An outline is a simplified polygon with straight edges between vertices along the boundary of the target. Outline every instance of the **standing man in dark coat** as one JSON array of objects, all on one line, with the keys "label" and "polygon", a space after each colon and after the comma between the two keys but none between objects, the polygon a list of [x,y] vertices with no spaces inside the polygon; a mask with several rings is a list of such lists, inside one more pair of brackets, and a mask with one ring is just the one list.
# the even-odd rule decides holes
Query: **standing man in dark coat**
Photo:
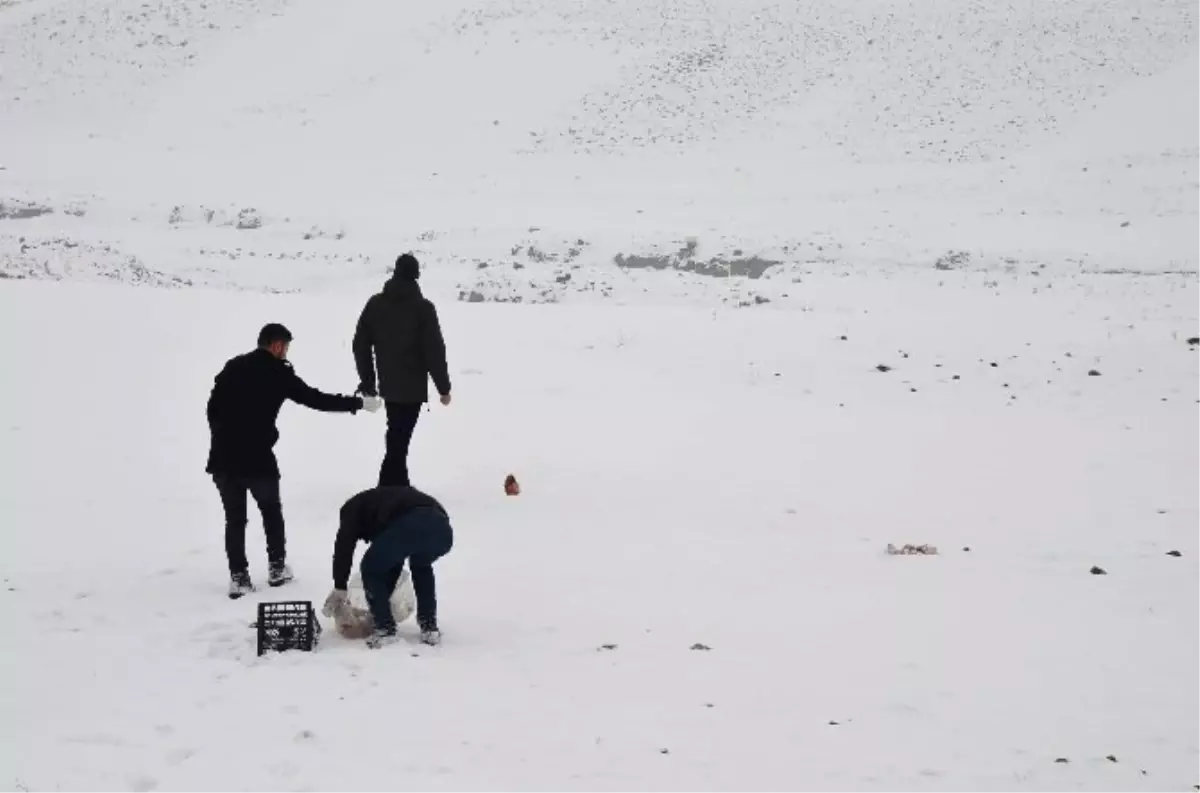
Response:
[{"label": "standing man in dark coat", "polygon": [[384,486],[362,491],[343,504],[333,555],[333,588],[325,602],[323,612],[328,618],[343,613],[350,607],[347,587],[358,541],[369,543],[360,565],[363,587],[374,625],[374,631],[367,641],[373,649],[394,642],[397,636],[390,600],[407,559],[417,603],[417,619],[423,643],[434,645],[439,644],[441,635],[438,627],[436,589],[433,563],[449,552],[453,544],[453,532],[446,511],[436,499],[412,487]]},{"label": "standing man in dark coat", "polygon": [[269,323],[260,331],[257,350],[230,359],[216,377],[206,410],[211,433],[211,445],[206,472],[211,474],[219,492],[225,513],[225,544],[231,578],[229,597],[234,600],[254,590],[245,553],[245,530],[247,523],[247,491],[252,495],[261,512],[267,543],[270,586],[280,586],[294,577],[286,562],[285,531],[279,488],[280,473],[273,449],[278,439],[276,419],[285,399],[318,411],[352,413],[364,408],[373,413],[380,408],[380,399],[330,395],[310,387],[299,378],[286,356],[293,335],[282,325]]},{"label": "standing man in dark coat", "polygon": [[429,399],[428,380],[432,378],[443,405],[450,405],[451,386],[446,359],[445,345],[435,306],[424,297],[418,284],[419,262],[410,253],[398,257],[393,275],[386,283],[382,291],[369,299],[358,321],[352,346],[360,381],[359,392],[368,396],[381,396],[386,405],[387,419],[386,450],[379,477],[379,485],[409,485],[408,452],[421,407]]}]

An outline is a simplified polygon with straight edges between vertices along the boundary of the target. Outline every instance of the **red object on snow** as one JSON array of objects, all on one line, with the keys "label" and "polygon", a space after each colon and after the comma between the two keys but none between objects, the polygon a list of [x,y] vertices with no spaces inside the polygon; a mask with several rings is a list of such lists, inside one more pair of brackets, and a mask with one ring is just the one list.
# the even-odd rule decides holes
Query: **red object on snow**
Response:
[{"label": "red object on snow", "polygon": [[504,484],[504,488],[506,495],[515,496],[520,494],[520,487],[515,477],[510,473],[506,478]]}]

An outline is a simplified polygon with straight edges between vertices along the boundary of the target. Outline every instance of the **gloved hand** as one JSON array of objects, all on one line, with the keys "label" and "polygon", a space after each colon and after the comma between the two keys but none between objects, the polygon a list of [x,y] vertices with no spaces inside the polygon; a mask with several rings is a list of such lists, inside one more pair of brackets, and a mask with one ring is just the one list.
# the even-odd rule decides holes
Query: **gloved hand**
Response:
[{"label": "gloved hand", "polygon": [[355,392],[356,395],[369,396],[374,397],[379,395],[374,385],[368,385],[364,383],[360,383]]},{"label": "gloved hand", "polygon": [[362,408],[371,413],[377,412],[383,405],[383,400],[376,396],[361,396]]},{"label": "gloved hand", "polygon": [[325,600],[322,612],[326,617],[332,618],[346,611],[350,608],[350,603],[348,594],[346,590],[333,589]]}]

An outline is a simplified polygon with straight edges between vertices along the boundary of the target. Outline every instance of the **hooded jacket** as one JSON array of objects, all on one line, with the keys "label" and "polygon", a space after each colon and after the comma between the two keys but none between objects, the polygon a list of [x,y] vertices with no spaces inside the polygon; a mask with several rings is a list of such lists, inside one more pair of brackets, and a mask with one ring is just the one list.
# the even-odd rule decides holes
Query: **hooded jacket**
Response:
[{"label": "hooded jacket", "polygon": [[387,282],[382,291],[369,299],[358,320],[352,347],[361,386],[366,393],[376,392],[387,402],[420,403],[429,401],[428,382],[431,377],[439,394],[449,394],[451,388],[444,341],[435,306],[424,297],[416,280],[399,273]]}]

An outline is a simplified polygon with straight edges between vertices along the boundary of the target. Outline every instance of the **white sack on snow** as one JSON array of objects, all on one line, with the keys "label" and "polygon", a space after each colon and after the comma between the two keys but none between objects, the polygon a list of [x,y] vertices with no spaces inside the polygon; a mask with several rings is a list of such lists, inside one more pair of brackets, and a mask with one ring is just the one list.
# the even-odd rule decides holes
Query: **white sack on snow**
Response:
[{"label": "white sack on snow", "polygon": [[[347,591],[350,603],[349,610],[336,614],[334,620],[338,633],[345,638],[363,638],[370,634],[373,629],[373,621],[369,613],[360,573],[356,570],[348,582]],[[416,599],[408,569],[405,567],[390,600],[393,616],[397,624],[402,623],[414,614],[416,607]]]}]

